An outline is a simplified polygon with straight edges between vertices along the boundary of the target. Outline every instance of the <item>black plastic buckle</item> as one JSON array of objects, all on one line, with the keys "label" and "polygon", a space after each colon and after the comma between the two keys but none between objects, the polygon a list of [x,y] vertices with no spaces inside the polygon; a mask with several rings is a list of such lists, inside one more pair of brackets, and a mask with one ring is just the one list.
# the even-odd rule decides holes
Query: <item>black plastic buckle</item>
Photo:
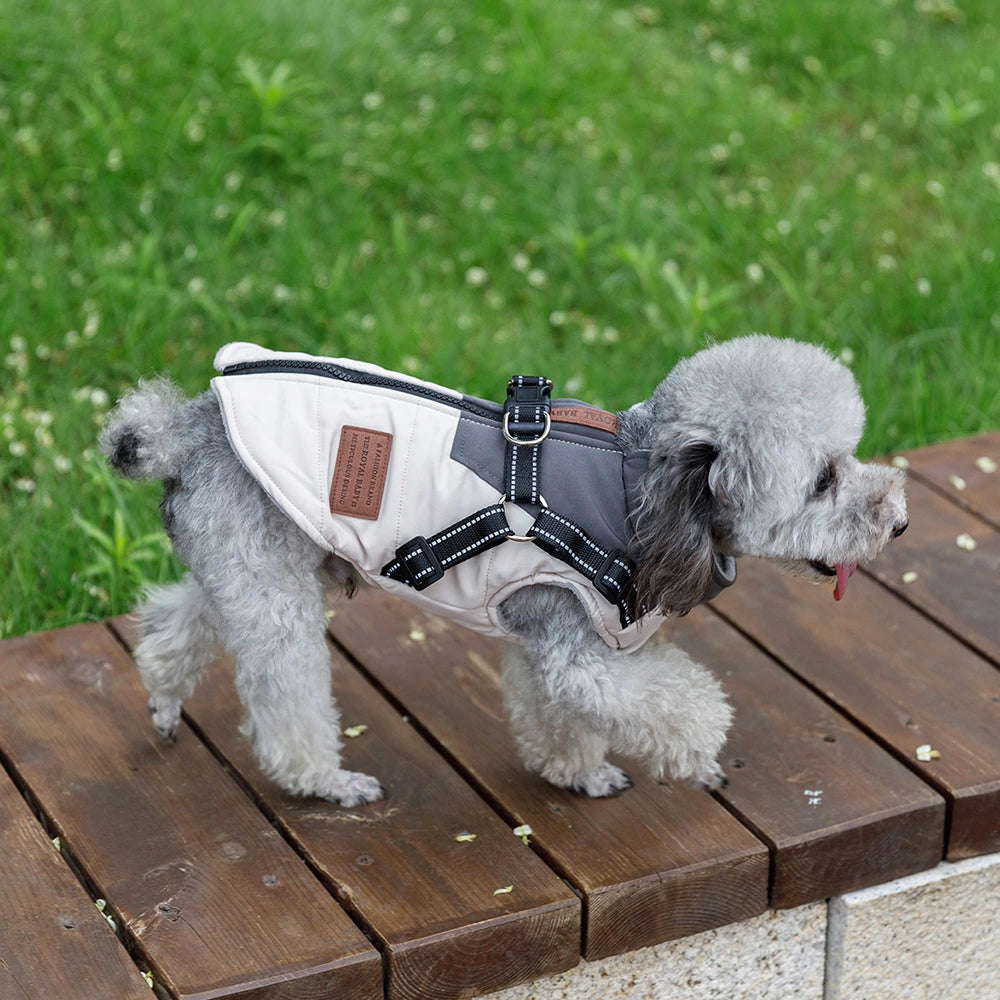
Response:
[{"label": "black plastic buckle", "polygon": [[624,597],[631,582],[632,571],[623,552],[613,551],[606,558],[597,572],[593,582],[598,591],[613,604],[618,604]]},{"label": "black plastic buckle", "polygon": [[[510,379],[507,388],[507,396],[504,407],[504,435],[513,443],[536,444],[545,438],[551,425],[550,413],[551,405],[550,397],[553,384],[550,380],[536,376],[517,376]],[[518,411],[518,419],[513,418],[515,407]]]},{"label": "black plastic buckle", "polygon": [[416,536],[396,549],[395,555],[399,561],[402,572],[401,581],[416,590],[421,591],[443,577],[445,572],[440,562],[424,536]]}]

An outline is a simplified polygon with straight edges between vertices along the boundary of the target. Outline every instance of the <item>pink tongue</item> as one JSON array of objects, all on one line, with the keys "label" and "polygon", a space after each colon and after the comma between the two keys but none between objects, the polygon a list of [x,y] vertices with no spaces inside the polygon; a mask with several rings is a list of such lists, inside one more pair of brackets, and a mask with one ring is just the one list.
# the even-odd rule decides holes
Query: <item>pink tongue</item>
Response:
[{"label": "pink tongue", "polygon": [[848,562],[846,563],[837,563],[835,566],[837,581],[834,590],[834,598],[838,601],[842,600],[845,595],[848,581],[857,569],[857,562]]}]

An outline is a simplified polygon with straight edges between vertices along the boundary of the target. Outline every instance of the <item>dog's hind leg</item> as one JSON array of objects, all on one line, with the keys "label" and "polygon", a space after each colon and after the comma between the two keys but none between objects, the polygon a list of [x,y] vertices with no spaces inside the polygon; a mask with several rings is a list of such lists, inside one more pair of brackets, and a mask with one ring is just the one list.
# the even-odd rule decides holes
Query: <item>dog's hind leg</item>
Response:
[{"label": "dog's hind leg", "polygon": [[175,740],[183,701],[193,693],[202,672],[216,655],[218,641],[205,595],[196,580],[189,575],[176,584],[149,588],[144,602],[135,612],[138,622],[139,637],[134,656],[142,679],[150,695],[148,706],[156,730],[165,740]]},{"label": "dog's hind leg", "polygon": [[232,566],[217,578],[220,586],[211,595],[219,613],[221,638],[234,656],[236,686],[246,711],[242,731],[250,739],[262,770],[289,793],[322,797],[350,807],[380,799],[385,793],[376,778],[341,768],[341,723],[331,689],[330,653],[326,637],[326,609],[316,567],[294,562],[283,552],[236,572]]}]

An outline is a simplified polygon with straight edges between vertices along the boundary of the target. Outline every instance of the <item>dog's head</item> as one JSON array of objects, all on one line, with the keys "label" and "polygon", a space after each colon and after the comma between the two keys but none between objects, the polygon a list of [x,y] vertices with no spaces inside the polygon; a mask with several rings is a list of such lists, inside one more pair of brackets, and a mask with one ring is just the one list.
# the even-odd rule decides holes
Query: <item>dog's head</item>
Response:
[{"label": "dog's head", "polygon": [[852,373],[819,346],[753,335],[713,346],[679,363],[657,389],[652,400],[655,439],[637,514],[634,552],[640,601],[664,613],[683,614],[702,600],[711,583],[716,553],[775,559],[784,571],[818,580],[836,578],[835,597],[841,597],[857,564],[871,559],[907,525],[903,473],[892,467],[861,463],[853,456],[864,426],[864,408]]}]

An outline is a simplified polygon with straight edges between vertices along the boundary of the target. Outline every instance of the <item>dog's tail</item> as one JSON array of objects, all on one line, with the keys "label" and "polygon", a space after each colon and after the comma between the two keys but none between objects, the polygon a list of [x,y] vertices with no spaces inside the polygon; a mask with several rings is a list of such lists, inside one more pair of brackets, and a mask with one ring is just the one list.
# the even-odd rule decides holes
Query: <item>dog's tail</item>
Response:
[{"label": "dog's tail", "polygon": [[99,439],[99,446],[111,465],[128,479],[158,480],[180,476],[182,456],[179,446],[178,426],[185,401],[176,385],[165,377],[142,381],[123,396],[106,420]]}]

